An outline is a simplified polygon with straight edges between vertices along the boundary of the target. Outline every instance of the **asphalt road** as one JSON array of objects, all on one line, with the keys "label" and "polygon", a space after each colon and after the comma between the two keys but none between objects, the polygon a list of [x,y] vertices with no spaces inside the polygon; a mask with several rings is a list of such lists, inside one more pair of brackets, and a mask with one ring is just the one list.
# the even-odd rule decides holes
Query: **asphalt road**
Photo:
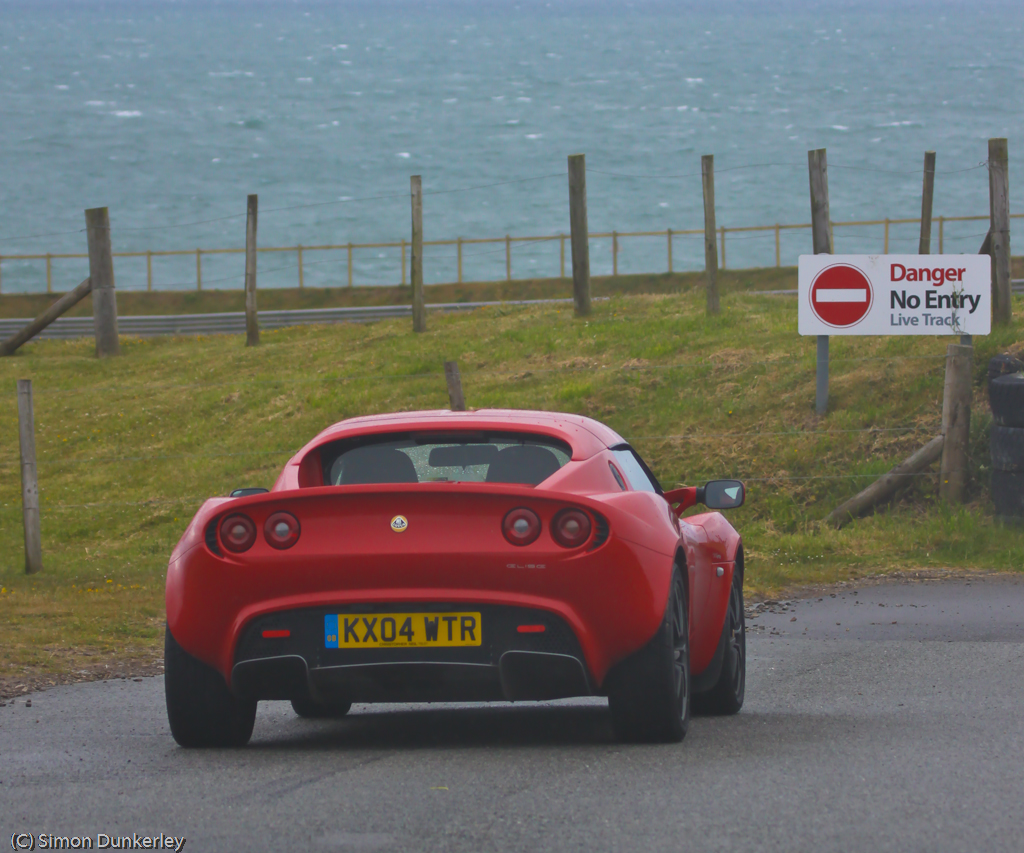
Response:
[{"label": "asphalt road", "polygon": [[166,727],[161,678],[86,684],[48,690],[0,709],[0,843],[7,850],[14,832],[79,835],[148,833],[186,837],[185,850],[433,851],[544,850],[745,851],[1020,851],[1024,846],[1024,586],[1024,577],[875,585],[810,600],[765,605],[750,622],[748,703],[736,718],[696,718],[682,745],[626,747],[613,742],[604,701],[494,706],[357,706],[345,721],[314,722],[297,719],[286,703],[262,703],[251,746],[237,751],[186,751],[175,746]]}]

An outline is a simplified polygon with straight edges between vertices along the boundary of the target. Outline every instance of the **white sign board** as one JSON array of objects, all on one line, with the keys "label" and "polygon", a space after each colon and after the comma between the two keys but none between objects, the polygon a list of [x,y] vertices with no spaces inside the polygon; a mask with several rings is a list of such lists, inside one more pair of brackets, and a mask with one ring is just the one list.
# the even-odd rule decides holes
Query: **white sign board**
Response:
[{"label": "white sign board", "polygon": [[799,256],[799,335],[988,335],[991,327],[991,286],[990,259],[988,255],[836,255],[820,254]]}]

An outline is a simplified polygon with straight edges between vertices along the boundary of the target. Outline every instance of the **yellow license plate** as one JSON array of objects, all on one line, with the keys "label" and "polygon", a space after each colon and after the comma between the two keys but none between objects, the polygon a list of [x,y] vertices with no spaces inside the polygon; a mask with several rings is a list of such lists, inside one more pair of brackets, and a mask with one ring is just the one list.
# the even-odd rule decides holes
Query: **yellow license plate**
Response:
[{"label": "yellow license plate", "polygon": [[482,641],[482,618],[479,612],[427,613],[407,613],[342,614],[325,616],[325,642],[327,648],[442,647],[481,646]]}]

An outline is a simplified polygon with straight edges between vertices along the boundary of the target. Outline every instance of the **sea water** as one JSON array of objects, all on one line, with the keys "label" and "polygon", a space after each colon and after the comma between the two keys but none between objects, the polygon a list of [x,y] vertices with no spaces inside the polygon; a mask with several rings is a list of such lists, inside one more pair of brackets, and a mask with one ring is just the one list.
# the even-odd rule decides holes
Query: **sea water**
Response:
[{"label": "sea water", "polygon": [[[877,3],[809,2],[476,2],[392,0],[319,2],[31,0],[0,5],[0,255],[84,252],[83,209],[109,206],[117,252],[238,248],[244,244],[246,194],[259,193],[261,246],[284,246],[397,241],[410,236],[409,177],[423,175],[425,239],[552,235],[569,231],[566,155],[585,152],[590,231],[684,230],[703,227],[700,155],[715,154],[717,219],[725,227],[809,222],[807,150],[827,147],[832,219],[839,221],[919,216],[923,153],[936,150],[935,217],[988,213],[987,138],[1009,137],[1012,210],[1022,211],[1024,166],[1024,3],[964,2]],[[380,248],[352,252],[355,284],[393,284],[401,278],[400,249]],[[668,267],[665,236],[620,240],[619,271],[663,271]],[[559,273],[559,243],[513,244],[511,274],[521,278]],[[728,267],[775,264],[774,233],[727,234]],[[348,276],[346,252],[304,252],[305,285],[344,285]],[[505,245],[464,245],[464,279],[504,278]],[[152,258],[154,288],[196,287],[195,255]],[[2,292],[44,290],[44,262],[7,259],[0,268]],[[260,286],[295,286],[296,252],[260,255]],[[202,257],[205,287],[241,287],[240,255]],[[881,252],[882,226],[836,229],[837,251]],[[945,250],[976,252],[988,225],[971,222],[945,226]],[[455,247],[427,247],[426,281],[455,279]],[[703,267],[702,240],[679,235],[672,246],[675,269]],[[53,260],[53,290],[65,290],[87,274],[85,260]],[[145,259],[117,259],[118,288],[146,287]],[[810,248],[810,231],[782,232],[781,261],[789,265]],[[917,251],[917,225],[891,226],[890,251]],[[593,273],[611,272],[611,240],[592,241]],[[1014,221],[1014,246],[1023,246],[1024,230]]]}]

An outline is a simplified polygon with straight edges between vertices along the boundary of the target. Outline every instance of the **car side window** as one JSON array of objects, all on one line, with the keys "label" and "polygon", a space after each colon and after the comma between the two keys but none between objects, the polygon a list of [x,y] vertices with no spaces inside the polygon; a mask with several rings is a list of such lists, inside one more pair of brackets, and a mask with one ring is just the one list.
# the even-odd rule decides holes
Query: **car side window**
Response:
[{"label": "car side window", "polygon": [[634,490],[655,492],[660,494],[662,490],[647,467],[633,449],[624,445],[610,449],[617,462]]},{"label": "car side window", "polygon": [[626,491],[627,489],[626,483],[616,467],[613,463],[609,462],[609,468],[616,482],[622,491]]}]

